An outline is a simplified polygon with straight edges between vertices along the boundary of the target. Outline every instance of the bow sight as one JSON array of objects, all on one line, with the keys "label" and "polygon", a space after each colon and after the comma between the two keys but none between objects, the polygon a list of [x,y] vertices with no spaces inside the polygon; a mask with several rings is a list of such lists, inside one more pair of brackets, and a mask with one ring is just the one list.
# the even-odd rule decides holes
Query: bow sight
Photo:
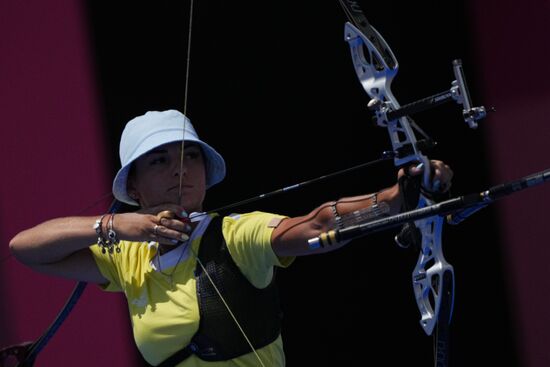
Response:
[{"label": "bow sight", "polygon": [[405,105],[393,110],[387,101],[382,101],[376,98],[371,99],[368,105],[369,109],[375,113],[375,119],[378,126],[387,127],[388,121],[394,120],[424,111],[453,100],[464,107],[462,113],[465,121],[470,128],[477,128],[477,122],[486,116],[486,110],[484,106],[477,107],[473,107],[463,71],[462,62],[459,58],[452,61],[454,74],[456,79],[452,81],[450,89]]}]

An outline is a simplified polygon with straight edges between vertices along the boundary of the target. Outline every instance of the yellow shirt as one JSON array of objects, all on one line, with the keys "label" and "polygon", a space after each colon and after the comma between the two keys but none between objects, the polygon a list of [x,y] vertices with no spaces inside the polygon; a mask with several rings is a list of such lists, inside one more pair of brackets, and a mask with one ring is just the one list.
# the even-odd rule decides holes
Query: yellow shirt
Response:
[{"label": "yellow shirt", "polygon": [[[199,327],[199,312],[194,273],[200,240],[211,218],[206,216],[197,226],[190,238],[190,248],[182,246],[158,257],[156,243],[120,241],[121,253],[103,254],[97,244],[90,247],[100,271],[110,282],[103,287],[106,291],[125,292],[132,322],[134,338],[138,348],[147,362],[155,366],[187,345]],[[271,282],[274,266],[287,267],[294,258],[277,258],[271,247],[272,220],[283,216],[261,212],[254,212],[245,214],[223,217],[222,231],[232,258],[245,276],[255,287],[264,288]],[[178,365],[182,367],[219,366],[259,366],[259,361],[253,352],[234,359],[223,362],[206,362],[193,355]],[[274,343],[257,350],[258,355],[266,366],[285,366],[281,335]]]}]

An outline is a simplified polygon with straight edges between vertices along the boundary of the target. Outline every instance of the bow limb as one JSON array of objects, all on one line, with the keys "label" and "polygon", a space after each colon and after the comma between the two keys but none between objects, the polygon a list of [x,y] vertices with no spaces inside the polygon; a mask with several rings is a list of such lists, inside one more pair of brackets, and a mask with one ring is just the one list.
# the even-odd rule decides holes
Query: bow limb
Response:
[{"label": "bow limb", "polygon": [[[453,307],[454,295],[454,271],[452,266],[446,260],[443,255],[442,240],[441,242],[444,217],[438,216],[433,216],[415,222],[416,227],[420,230],[422,236],[421,249],[417,263],[412,274],[413,286],[416,302],[421,315],[420,323],[426,334],[431,335],[436,325],[440,320],[439,315],[443,316],[447,325],[450,321]],[[419,209],[420,208],[435,204],[422,197],[420,199]],[[443,315],[441,312],[443,307],[446,311]]]},{"label": "bow limb", "polygon": [[[17,353],[23,353],[23,355],[19,355],[19,359],[16,367],[31,367],[33,366],[38,355],[43,349],[55,334],[64,321],[65,321],[83,293],[87,285],[87,282],[79,281],[68,298],[65,304],[55,319],[36,341],[15,346],[18,349]],[[116,213],[121,207],[122,203],[115,199],[111,204],[108,210],[108,213]],[[2,357],[0,354],[0,367],[2,364]]]}]

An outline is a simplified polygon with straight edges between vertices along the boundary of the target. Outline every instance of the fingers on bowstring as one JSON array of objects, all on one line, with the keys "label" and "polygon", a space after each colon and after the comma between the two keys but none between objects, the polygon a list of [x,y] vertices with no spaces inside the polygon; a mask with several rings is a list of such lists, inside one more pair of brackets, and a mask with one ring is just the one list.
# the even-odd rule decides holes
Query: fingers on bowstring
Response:
[{"label": "fingers on bowstring", "polygon": [[152,231],[152,235],[155,240],[160,243],[169,244],[176,244],[182,241],[186,241],[189,239],[189,235],[179,230],[173,229],[164,225],[160,224],[154,224]]},{"label": "fingers on bowstring", "polygon": [[[158,213],[156,217],[157,222],[153,228],[153,234],[158,241],[164,243],[163,239],[167,239],[170,243],[177,243],[180,241],[187,241],[189,237],[188,233],[190,233],[192,229],[189,223],[189,218],[180,211],[178,216],[175,212],[169,210],[165,210]],[[179,216],[184,216],[183,218]]]}]

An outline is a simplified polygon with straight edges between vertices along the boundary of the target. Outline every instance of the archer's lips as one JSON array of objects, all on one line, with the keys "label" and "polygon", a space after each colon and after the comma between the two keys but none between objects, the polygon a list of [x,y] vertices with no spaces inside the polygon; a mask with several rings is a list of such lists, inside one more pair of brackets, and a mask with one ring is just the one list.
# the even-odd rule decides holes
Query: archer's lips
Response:
[{"label": "archer's lips", "polygon": [[[176,186],[170,187],[167,191],[171,192],[174,191],[180,192],[179,191],[181,186],[177,185]],[[188,189],[186,190],[193,188],[193,186],[191,185],[184,185],[181,187],[182,191]]]}]

